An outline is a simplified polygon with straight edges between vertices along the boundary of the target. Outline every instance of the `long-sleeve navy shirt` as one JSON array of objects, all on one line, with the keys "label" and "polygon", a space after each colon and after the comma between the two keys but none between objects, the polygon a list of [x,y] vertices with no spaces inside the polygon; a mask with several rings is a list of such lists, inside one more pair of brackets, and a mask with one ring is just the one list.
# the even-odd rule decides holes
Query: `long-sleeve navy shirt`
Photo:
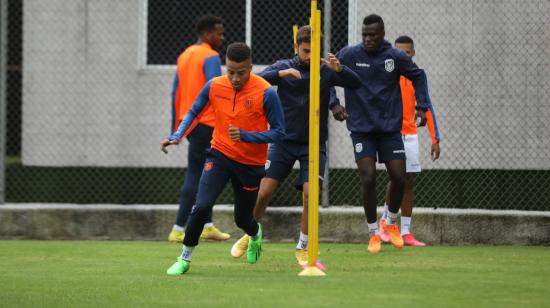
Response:
[{"label": "long-sleeve navy shirt", "polygon": [[350,68],[359,75],[362,81],[362,86],[357,89],[345,89],[346,108],[349,115],[347,122],[348,130],[353,133],[392,132],[400,132],[402,125],[402,100],[399,80],[401,75],[412,81],[414,87],[417,104],[416,108],[424,111],[428,109],[427,88],[426,78],[423,70],[416,65],[409,56],[402,51],[393,47],[388,41],[384,41],[381,47],[374,52],[368,52],[363,44],[345,47],[337,55],[340,62]]},{"label": "long-sleeve navy shirt", "polygon": [[[277,90],[282,104],[285,118],[286,137],[283,140],[302,143],[308,143],[309,137],[309,112],[310,66],[300,64],[297,56],[292,59],[279,60],[262,71],[259,75],[272,84],[278,86]],[[361,86],[361,81],[358,75],[348,68],[344,66],[342,72],[337,72],[331,69],[324,64],[321,64],[320,71],[321,78],[320,85],[320,143],[325,142],[328,137],[328,131],[327,124],[330,94],[329,89],[334,86],[339,86],[347,88],[357,88]],[[281,70],[289,69],[293,68],[299,71],[302,77],[300,80],[292,77],[280,78],[278,74]]]}]

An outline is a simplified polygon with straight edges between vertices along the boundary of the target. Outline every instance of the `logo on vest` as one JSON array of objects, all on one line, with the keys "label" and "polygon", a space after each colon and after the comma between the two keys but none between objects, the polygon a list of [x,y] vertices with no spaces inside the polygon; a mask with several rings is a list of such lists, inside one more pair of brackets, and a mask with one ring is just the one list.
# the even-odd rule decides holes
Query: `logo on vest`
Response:
[{"label": "logo on vest", "polygon": [[385,69],[387,72],[391,72],[393,71],[395,67],[394,64],[394,60],[392,59],[386,59],[385,62]]},{"label": "logo on vest", "polygon": [[246,109],[252,109],[254,101],[253,98],[249,97],[248,98],[247,97],[244,105]]}]

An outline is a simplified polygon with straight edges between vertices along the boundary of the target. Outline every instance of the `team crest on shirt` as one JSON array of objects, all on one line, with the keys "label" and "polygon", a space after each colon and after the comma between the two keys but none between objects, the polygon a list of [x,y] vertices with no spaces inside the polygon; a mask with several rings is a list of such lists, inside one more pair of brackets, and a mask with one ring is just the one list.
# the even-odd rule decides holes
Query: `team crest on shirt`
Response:
[{"label": "team crest on shirt", "polygon": [[363,149],[363,147],[362,143],[358,143],[355,145],[355,149],[356,153],[361,153]]},{"label": "team crest on shirt", "polygon": [[207,172],[213,169],[213,162],[206,162],[204,165],[204,171]]},{"label": "team crest on shirt", "polygon": [[252,97],[248,97],[247,99],[246,97],[245,103],[245,105],[244,103],[246,109],[251,109],[253,106],[254,101]]},{"label": "team crest on shirt", "polygon": [[385,62],[385,70],[388,72],[392,72],[394,69],[395,68],[394,61],[393,59],[386,59]]}]

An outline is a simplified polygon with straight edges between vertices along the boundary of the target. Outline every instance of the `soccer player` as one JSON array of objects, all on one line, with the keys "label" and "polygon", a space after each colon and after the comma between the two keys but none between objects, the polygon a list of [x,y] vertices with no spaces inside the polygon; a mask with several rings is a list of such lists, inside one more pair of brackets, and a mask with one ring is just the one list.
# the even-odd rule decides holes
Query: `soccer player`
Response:
[{"label": "soccer player", "polygon": [[[403,200],[401,204],[401,234],[405,246],[425,246],[425,244],[415,238],[411,232],[412,212],[414,195],[413,191],[415,180],[415,174],[421,171],[419,152],[419,144],[414,114],[415,112],[415,94],[412,82],[402,76],[400,78],[400,84],[403,106],[403,119],[401,132],[403,139],[406,157],[406,176]],[[428,95],[429,110],[426,112],[427,122],[427,126],[431,136],[432,141],[431,150],[431,159],[434,161],[438,159],[440,155],[440,138],[435,117],[434,110]],[[395,47],[401,50],[412,58],[415,54],[414,41],[409,36],[399,36],[395,42]],[[384,232],[384,225],[388,215],[389,185],[386,190],[386,200],[383,217],[379,220],[380,230],[380,236],[383,242],[389,242],[389,235]]]},{"label": "soccer player", "polygon": [[425,74],[404,52],[393,47],[388,41],[384,40],[385,32],[383,19],[375,14],[364,17],[362,28],[362,43],[344,48],[337,54],[338,59],[357,73],[363,81],[359,89],[344,89],[347,113],[347,127],[350,132],[361,183],[363,202],[370,237],[368,249],[371,253],[380,252],[381,245],[376,209],[376,162],[384,163],[390,178],[388,216],[384,227],[394,247],[403,248],[403,240],[396,224],[398,212],[402,201],[405,181],[405,151],[401,135],[402,117],[402,103],[399,79],[401,74],[412,81],[416,98],[416,115],[420,120],[420,126],[425,125],[426,119],[425,113],[429,106],[427,99]]},{"label": "soccer player", "polygon": [[182,254],[167,271],[167,275],[180,275],[188,271],[192,256],[192,251],[198,244],[199,236],[216,200],[227,182],[231,180],[235,198],[234,213],[236,225],[249,235],[247,254],[247,261],[252,264],[257,262],[261,252],[262,236],[262,227],[253,217],[253,212],[261,179],[265,173],[264,167],[267,157],[267,143],[280,141],[285,135],[284,118],[280,102],[276,92],[266,80],[252,73],[251,49],[245,43],[233,43],[227,48],[226,59],[227,75],[212,79],[205,85],[176,132],[161,142],[161,150],[165,152],[167,147],[178,142],[189,130],[196,117],[209,105],[214,110],[215,122],[211,149],[208,153],[200,179],[196,203],[191,213],[185,233]]},{"label": "soccer player", "polygon": [[[259,221],[263,216],[273,193],[280,183],[289,175],[295,162],[298,161],[300,165],[300,173],[295,184],[297,189],[303,191],[303,210],[301,218],[301,230],[299,240],[296,249],[296,257],[301,266],[307,264],[308,224],[308,205],[309,109],[310,54],[311,30],[310,26],[304,26],[299,29],[296,38],[298,55],[291,59],[279,60],[265,69],[259,75],[276,87],[282,103],[285,119],[286,136],[282,142],[270,145],[266,167],[266,175],[261,182],[258,197],[254,211],[255,218]],[[361,81],[357,75],[347,67],[341,65],[335,56],[329,53],[328,60],[324,60],[320,68],[321,79],[320,84],[321,123],[320,134],[320,180],[323,178],[326,160],[326,142],[328,135],[327,122],[330,96],[329,89],[333,86],[357,88],[361,85]],[[233,257],[239,257],[246,253],[248,237],[246,234],[234,244],[230,252]],[[344,113],[341,105],[330,106],[335,117]],[[344,119],[342,114],[340,121]]]},{"label": "soccer player", "polygon": [[[188,47],[177,59],[177,71],[174,78],[172,97],[172,133],[176,130],[204,85],[213,78],[221,75],[221,61],[220,56],[216,49],[221,47],[224,37],[224,28],[221,18],[211,15],[205,15],[198,20],[196,27],[198,35],[198,42]],[[207,108],[200,116],[193,129],[187,136],[189,142],[188,151],[188,166],[180,193],[179,206],[175,223],[168,237],[168,241],[182,242],[184,237],[184,229],[196,197],[201,172],[206,156],[206,150],[210,148],[210,142],[215,123],[213,109]],[[212,213],[209,213],[201,238],[213,240],[227,240],[231,235],[222,232],[212,224]]]}]

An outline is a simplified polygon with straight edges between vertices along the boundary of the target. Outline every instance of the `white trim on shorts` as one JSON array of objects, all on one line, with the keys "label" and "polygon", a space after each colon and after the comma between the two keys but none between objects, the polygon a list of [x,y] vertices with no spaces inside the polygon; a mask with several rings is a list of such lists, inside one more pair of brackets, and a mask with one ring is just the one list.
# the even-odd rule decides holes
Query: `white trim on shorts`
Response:
[{"label": "white trim on shorts", "polygon": [[419,143],[418,134],[412,135],[403,135],[402,137],[404,145],[405,152],[406,158],[406,173],[417,173],[421,172],[421,168],[419,152]]}]

